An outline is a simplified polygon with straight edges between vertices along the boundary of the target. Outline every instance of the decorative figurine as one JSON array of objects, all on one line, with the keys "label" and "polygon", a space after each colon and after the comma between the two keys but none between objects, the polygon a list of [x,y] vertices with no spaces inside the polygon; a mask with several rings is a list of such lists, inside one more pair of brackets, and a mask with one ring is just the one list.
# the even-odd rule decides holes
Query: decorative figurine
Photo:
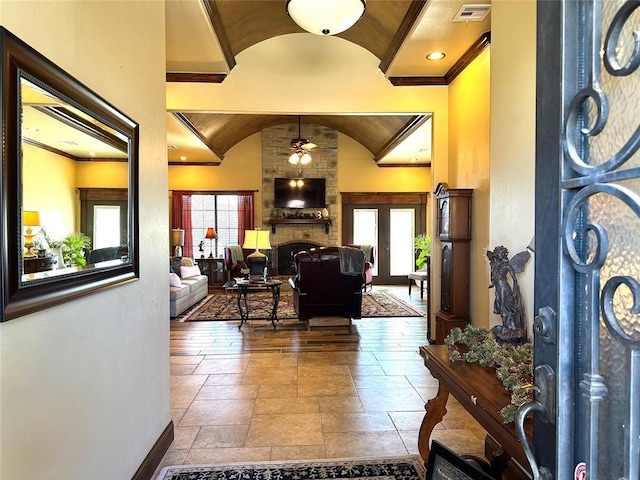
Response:
[{"label": "decorative figurine", "polygon": [[503,246],[496,246],[493,251],[487,251],[487,256],[490,262],[491,270],[491,281],[489,288],[495,288],[495,298],[493,312],[502,317],[502,324],[492,328],[493,333],[499,343],[507,343],[517,345],[527,342],[526,316],[522,299],[519,289],[516,274],[521,273],[530,257],[530,253],[526,251],[520,252],[510,259],[508,249]]},{"label": "decorative figurine", "polygon": [[201,240],[198,246],[199,252],[201,252],[201,258],[204,258],[204,240]]}]

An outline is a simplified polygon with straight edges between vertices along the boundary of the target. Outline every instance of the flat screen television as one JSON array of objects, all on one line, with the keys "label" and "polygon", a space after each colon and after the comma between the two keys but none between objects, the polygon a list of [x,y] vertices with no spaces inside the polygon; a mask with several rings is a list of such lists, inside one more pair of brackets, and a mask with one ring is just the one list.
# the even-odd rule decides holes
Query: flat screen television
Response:
[{"label": "flat screen television", "polygon": [[326,205],[326,182],[324,178],[274,178],[274,206],[277,208],[324,208]]}]

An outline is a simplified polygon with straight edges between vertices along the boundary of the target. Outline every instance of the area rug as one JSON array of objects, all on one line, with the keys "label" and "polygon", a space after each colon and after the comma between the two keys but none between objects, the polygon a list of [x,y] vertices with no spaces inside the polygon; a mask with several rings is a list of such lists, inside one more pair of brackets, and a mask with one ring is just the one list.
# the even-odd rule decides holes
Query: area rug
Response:
[{"label": "area rug", "polygon": [[344,460],[319,460],[290,462],[242,463],[222,465],[176,466],[165,467],[158,475],[157,480],[287,480],[320,479],[395,480],[425,480],[425,472],[422,459],[417,456],[410,456],[378,459]]},{"label": "area rug", "polygon": [[[362,295],[362,318],[389,317],[423,317],[425,313],[415,308],[392,294],[385,292],[369,292]],[[177,320],[186,321],[240,320],[237,302],[237,296],[236,292],[214,294]],[[249,308],[250,314],[248,319],[268,319],[271,306],[271,294],[266,292],[248,294]],[[277,314],[279,319],[296,319],[293,303],[293,295],[290,291],[281,293]]]}]

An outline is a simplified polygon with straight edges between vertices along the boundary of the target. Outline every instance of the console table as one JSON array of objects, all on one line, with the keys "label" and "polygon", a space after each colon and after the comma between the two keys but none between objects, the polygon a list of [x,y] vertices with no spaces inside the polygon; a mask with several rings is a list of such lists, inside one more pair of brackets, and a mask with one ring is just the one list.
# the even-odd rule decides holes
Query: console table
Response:
[{"label": "console table", "polygon": [[[478,422],[486,430],[490,437],[485,443],[485,448],[491,444],[498,444],[496,451],[488,452],[487,457],[494,470],[501,474],[505,469],[512,457],[521,467],[528,468],[529,464],[516,434],[514,423],[505,424],[499,412],[502,408],[510,403],[510,395],[496,376],[495,370],[472,363],[467,363],[463,361],[451,362],[448,355],[448,348],[444,345],[429,345],[420,347],[419,353],[423,357],[424,363],[431,373],[439,382],[438,394],[425,405],[426,413],[419,430],[418,447],[421,456],[426,463],[430,452],[430,437],[434,428],[442,419],[446,413],[446,405],[450,392],[458,401]],[[519,468],[518,473],[523,479],[530,478],[530,472]],[[532,427],[530,422],[524,427],[531,439]]]}]

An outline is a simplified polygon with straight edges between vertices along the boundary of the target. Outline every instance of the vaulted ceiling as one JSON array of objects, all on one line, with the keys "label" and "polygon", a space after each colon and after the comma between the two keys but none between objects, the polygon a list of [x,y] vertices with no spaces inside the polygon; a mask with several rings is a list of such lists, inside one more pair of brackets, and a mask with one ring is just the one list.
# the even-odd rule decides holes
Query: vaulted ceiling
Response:
[{"label": "vaulted ceiling", "polygon": [[[365,14],[355,25],[338,36],[367,50],[379,60],[378,67],[391,84],[400,88],[405,85],[447,85],[488,45],[490,38],[490,2],[477,3],[452,0],[368,0]],[[237,65],[236,57],[249,48],[274,37],[305,32],[285,13],[285,0],[166,0],[167,82],[197,83],[223,83]],[[269,126],[298,122],[299,115],[251,114],[233,114],[192,110],[169,112],[167,116],[169,164],[219,164],[228,150],[243,139]],[[300,115],[301,123],[324,125],[351,137],[369,150],[379,165],[430,164],[431,115],[404,115],[398,114],[356,115]],[[446,52],[446,57],[439,62],[427,61],[424,56],[435,50]]]}]

